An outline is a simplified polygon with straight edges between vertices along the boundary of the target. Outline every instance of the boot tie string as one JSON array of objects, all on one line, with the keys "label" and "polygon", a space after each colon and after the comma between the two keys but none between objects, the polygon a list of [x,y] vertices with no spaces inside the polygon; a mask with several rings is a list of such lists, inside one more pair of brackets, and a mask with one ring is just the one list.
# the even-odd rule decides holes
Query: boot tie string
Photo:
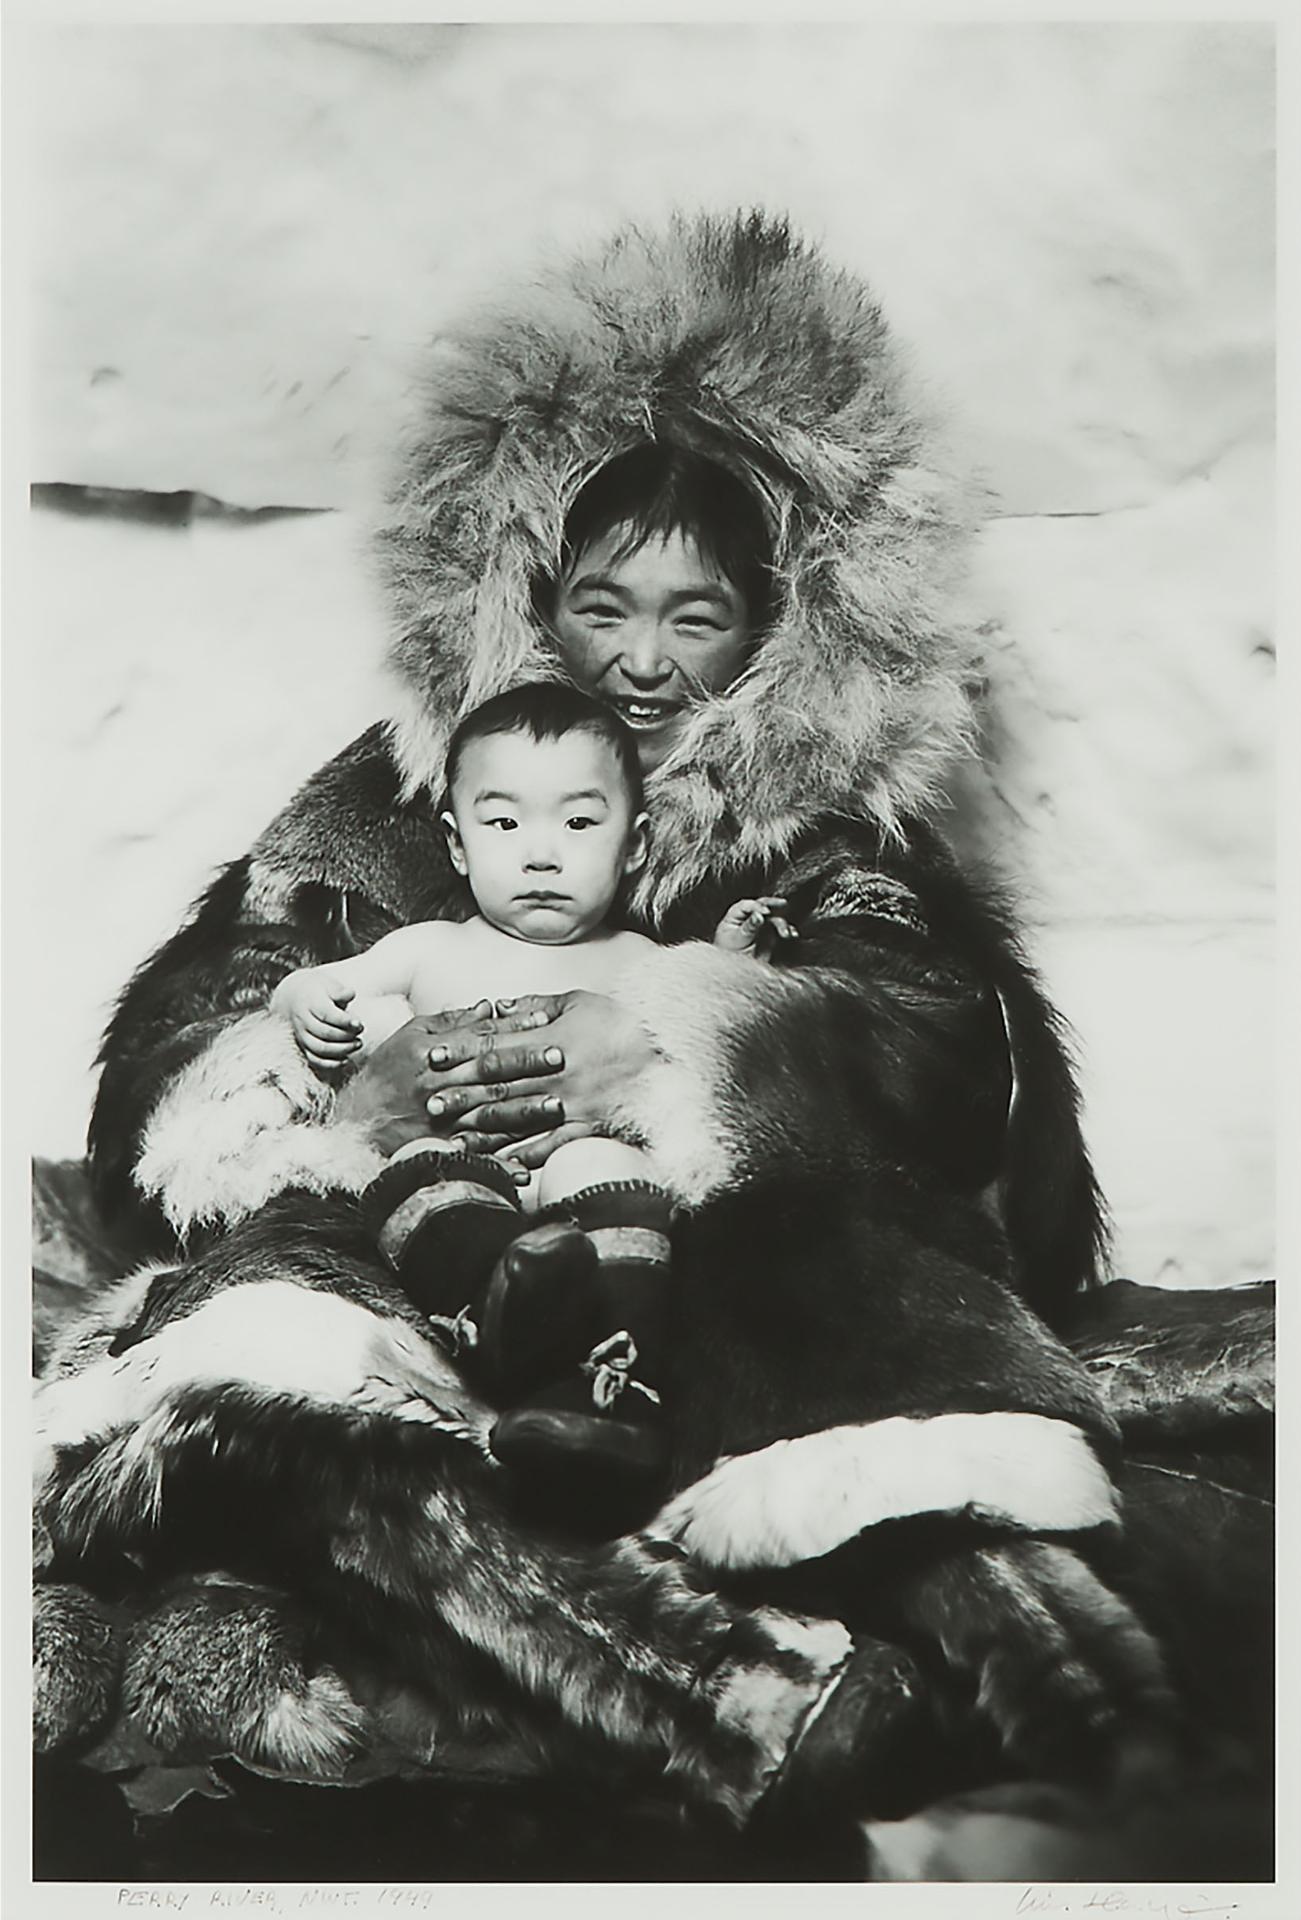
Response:
[{"label": "boot tie string", "polygon": [[645,1395],[652,1403],[660,1404],[660,1395],[656,1390],[631,1375],[638,1356],[635,1342],[628,1330],[620,1330],[596,1346],[582,1366],[583,1373],[592,1379],[592,1398],[597,1410],[604,1413],[610,1411],[624,1391],[630,1388]]},{"label": "boot tie string", "polygon": [[475,1349],[479,1342],[479,1330],[467,1302],[454,1317],[432,1314],[427,1316],[428,1322],[435,1333],[446,1345],[450,1357],[455,1359]]}]

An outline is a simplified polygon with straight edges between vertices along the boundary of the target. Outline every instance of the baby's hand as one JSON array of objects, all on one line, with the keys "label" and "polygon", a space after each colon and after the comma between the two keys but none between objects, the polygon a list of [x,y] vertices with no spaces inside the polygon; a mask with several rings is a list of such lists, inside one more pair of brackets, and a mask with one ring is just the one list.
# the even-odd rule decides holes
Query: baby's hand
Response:
[{"label": "baby's hand", "polygon": [[328,967],[297,970],[280,983],[272,997],[271,1008],[288,1019],[302,1052],[317,1066],[333,1067],[352,1056],[361,1045],[363,1022],[345,1013],[356,991]]},{"label": "baby's hand", "polygon": [[743,899],[734,904],[719,923],[714,936],[714,945],[725,950],[750,953],[760,958],[766,958],[776,942],[796,940],[797,934],[783,914],[787,903],[784,897],[767,896],[754,899]]}]

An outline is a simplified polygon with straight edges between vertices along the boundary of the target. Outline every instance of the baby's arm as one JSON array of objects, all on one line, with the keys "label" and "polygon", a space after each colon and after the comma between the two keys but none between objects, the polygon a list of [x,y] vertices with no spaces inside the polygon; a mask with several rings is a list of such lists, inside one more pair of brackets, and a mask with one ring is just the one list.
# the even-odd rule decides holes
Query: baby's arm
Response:
[{"label": "baby's arm", "polygon": [[766,896],[755,899],[742,899],[732,906],[719,923],[714,936],[714,946],[729,951],[747,953],[758,959],[769,959],[775,942],[796,940],[796,932],[784,916],[786,901],[783,897]]},{"label": "baby's arm", "polygon": [[399,929],[362,954],[320,966],[295,970],[279,983],[269,1007],[287,1019],[304,1054],[317,1066],[335,1066],[351,1057],[361,1046],[365,1023],[347,1010],[359,993],[368,997],[397,996],[409,1000],[415,968],[440,928],[432,925]]}]

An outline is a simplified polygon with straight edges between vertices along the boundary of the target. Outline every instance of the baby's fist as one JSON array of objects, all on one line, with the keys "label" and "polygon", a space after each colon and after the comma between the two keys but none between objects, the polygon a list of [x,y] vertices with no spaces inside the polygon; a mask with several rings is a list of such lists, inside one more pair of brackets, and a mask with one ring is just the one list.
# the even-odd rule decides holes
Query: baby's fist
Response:
[{"label": "baby's fist", "polygon": [[793,940],[798,936],[783,913],[787,903],[784,897],[764,896],[737,901],[724,916],[715,932],[714,944],[723,950],[749,953],[763,958],[776,942]]}]

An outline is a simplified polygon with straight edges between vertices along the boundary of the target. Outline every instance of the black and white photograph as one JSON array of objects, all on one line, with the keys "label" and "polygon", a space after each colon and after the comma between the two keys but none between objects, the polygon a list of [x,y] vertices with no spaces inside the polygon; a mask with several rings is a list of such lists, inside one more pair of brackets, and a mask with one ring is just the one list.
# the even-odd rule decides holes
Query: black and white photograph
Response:
[{"label": "black and white photograph", "polygon": [[[1276,1268],[1275,29],[1263,19],[352,23],[31,18],[9,31],[6,384],[23,422],[7,453],[6,715],[7,1247],[31,1258],[30,1451],[32,1754],[7,1786],[12,1912],[434,1910],[447,1888],[531,1887],[581,1902],[665,1883],[787,1906],[797,1885],[933,1888],[942,1914],[986,1888],[988,1913],[1277,1913],[1273,1284]],[[9,1361],[27,1333],[15,1277]],[[12,1690],[5,1752],[27,1743]]]}]

